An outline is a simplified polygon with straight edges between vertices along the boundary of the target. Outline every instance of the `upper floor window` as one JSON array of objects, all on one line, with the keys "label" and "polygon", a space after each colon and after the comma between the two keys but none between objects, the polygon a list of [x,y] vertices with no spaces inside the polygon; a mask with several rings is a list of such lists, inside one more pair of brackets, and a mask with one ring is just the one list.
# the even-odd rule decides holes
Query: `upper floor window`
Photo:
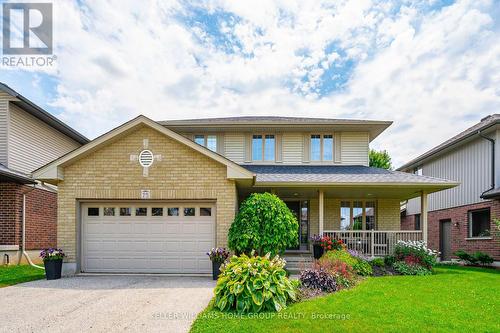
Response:
[{"label": "upper floor window", "polygon": [[485,209],[476,210],[472,211],[469,211],[469,237],[473,238],[474,237],[491,237],[490,228],[491,217],[490,208]]},{"label": "upper floor window", "polygon": [[217,136],[215,135],[195,135],[194,138],[194,142],[207,148],[215,152],[217,151]]},{"label": "upper floor window", "polygon": [[252,136],[252,161],[275,161],[275,135],[269,134],[263,135],[257,134]]},{"label": "upper floor window", "polygon": [[329,134],[322,135],[318,134],[312,134],[310,140],[310,153],[312,161],[333,161],[333,156],[334,146],[333,135]]}]

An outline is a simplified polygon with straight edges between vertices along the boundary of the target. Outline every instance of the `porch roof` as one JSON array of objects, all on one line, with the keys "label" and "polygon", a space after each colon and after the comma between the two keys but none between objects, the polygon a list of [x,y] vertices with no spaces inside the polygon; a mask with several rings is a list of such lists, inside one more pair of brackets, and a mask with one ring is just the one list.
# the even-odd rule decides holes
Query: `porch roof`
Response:
[{"label": "porch roof", "polygon": [[302,186],[308,185],[327,186],[344,186],[348,185],[355,186],[376,185],[409,186],[413,187],[418,186],[424,188],[432,188],[435,190],[440,190],[457,186],[460,183],[444,179],[426,176],[421,176],[408,173],[363,166],[356,166],[322,165],[312,166],[292,165],[288,166],[284,165],[244,165],[244,167],[252,172],[256,174],[255,185],[289,186],[293,185]]}]

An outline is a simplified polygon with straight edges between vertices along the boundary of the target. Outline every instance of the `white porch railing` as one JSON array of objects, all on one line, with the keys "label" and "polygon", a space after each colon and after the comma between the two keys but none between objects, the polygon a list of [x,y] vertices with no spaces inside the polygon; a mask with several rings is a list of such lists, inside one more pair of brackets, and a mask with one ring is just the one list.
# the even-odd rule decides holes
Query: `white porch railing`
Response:
[{"label": "white porch railing", "polygon": [[345,231],[337,230],[325,230],[322,235],[329,236],[334,239],[341,239],[346,245],[348,249],[355,250],[367,256],[375,257],[378,256],[383,256],[392,254],[396,243],[400,240],[409,241],[417,241],[422,240],[422,231],[390,231],[368,230]]}]

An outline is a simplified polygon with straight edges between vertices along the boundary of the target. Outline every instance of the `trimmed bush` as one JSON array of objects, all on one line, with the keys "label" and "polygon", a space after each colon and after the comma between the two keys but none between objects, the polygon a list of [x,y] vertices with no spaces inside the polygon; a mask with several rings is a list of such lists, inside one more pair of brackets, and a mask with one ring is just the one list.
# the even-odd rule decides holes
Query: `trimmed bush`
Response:
[{"label": "trimmed bush", "polygon": [[215,289],[215,306],[222,311],[227,311],[234,310],[239,313],[243,313],[267,311],[280,311],[286,307],[287,303],[296,300],[296,293],[297,283],[288,279],[284,269],[285,261],[277,256],[271,259],[269,255],[263,257],[259,256],[248,256],[243,253],[240,257],[234,256],[223,267]]},{"label": "trimmed bush", "polygon": [[394,269],[399,273],[403,275],[416,275],[420,276],[425,275],[431,275],[432,271],[429,269],[419,264],[409,264],[403,261],[398,261],[393,264]]},{"label": "trimmed bush", "polygon": [[254,250],[261,256],[268,253],[274,255],[283,253],[286,248],[293,247],[298,244],[298,233],[299,225],[297,220],[294,215],[282,200],[275,195],[268,193],[253,193],[242,203],[237,215],[229,230],[228,241],[229,247],[238,254],[243,253],[249,254]]},{"label": "trimmed bush", "polygon": [[386,266],[385,262],[383,258],[376,258],[368,262],[372,267],[376,266],[377,267],[384,267]]},{"label": "trimmed bush", "polygon": [[357,274],[363,276],[369,276],[373,274],[373,270],[371,265],[367,261],[359,259],[357,263],[353,265],[353,269],[356,273]]}]

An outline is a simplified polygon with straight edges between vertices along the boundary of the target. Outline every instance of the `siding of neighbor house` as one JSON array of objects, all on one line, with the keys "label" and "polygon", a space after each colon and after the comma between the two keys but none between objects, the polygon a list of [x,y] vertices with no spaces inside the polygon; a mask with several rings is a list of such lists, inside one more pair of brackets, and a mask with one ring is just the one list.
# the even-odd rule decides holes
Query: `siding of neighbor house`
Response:
[{"label": "siding of neighbor house", "polygon": [[[433,211],[448,208],[478,203],[484,201],[480,198],[481,194],[491,186],[491,144],[484,139],[478,138],[455,149],[429,162],[423,163],[423,175],[453,180],[462,183],[454,188],[430,194],[429,197],[429,211]],[[409,200],[407,207],[407,215],[411,215],[420,213],[420,197]]]},{"label": "siding of neighbor house", "polygon": [[[216,246],[227,246],[227,236],[230,225],[234,218],[237,207],[237,195],[235,182],[227,179],[227,167],[148,127],[140,127],[122,137],[64,168],[64,180],[58,184],[58,246],[64,248],[68,255],[67,262],[75,262],[77,250],[77,233],[78,199],[100,200],[111,199],[120,199],[137,200],[141,199],[141,190],[149,189],[153,200],[216,200]],[[149,177],[143,177],[143,170],[137,161],[130,161],[130,155],[139,153],[146,137],[149,141],[149,149],[155,154],[162,155],[162,161],[156,161],[149,169]]]},{"label": "siding of neighbor house", "polygon": [[[316,163],[309,160],[309,153],[310,135],[316,132],[288,132],[258,131],[257,134],[275,134],[276,142],[276,159],[273,163],[280,164],[298,165],[303,164],[314,164]],[[368,156],[369,148],[369,132],[337,132],[331,131],[329,133],[334,134],[334,160],[331,164],[354,165],[363,165],[368,166],[369,162]],[[218,149],[218,152],[222,154],[227,158],[239,164],[253,163],[251,158],[252,140],[252,133],[231,132],[227,131],[218,135],[219,142],[223,137],[223,149]],[[184,133],[183,135],[191,139],[194,137]],[[328,132],[323,131],[319,131],[320,135]],[[207,133],[198,133],[203,134],[207,135]],[[318,164],[325,164],[320,162]]]},{"label": "siding of neighbor house", "polygon": [[63,134],[37,118],[29,114],[11,103],[9,109],[10,118],[8,143],[10,147],[8,157],[8,167],[21,172],[28,173],[73,150],[81,146],[77,142]]},{"label": "siding of neighbor house", "polygon": [[0,91],[0,163],[7,165],[8,138],[8,108],[10,95]]}]

